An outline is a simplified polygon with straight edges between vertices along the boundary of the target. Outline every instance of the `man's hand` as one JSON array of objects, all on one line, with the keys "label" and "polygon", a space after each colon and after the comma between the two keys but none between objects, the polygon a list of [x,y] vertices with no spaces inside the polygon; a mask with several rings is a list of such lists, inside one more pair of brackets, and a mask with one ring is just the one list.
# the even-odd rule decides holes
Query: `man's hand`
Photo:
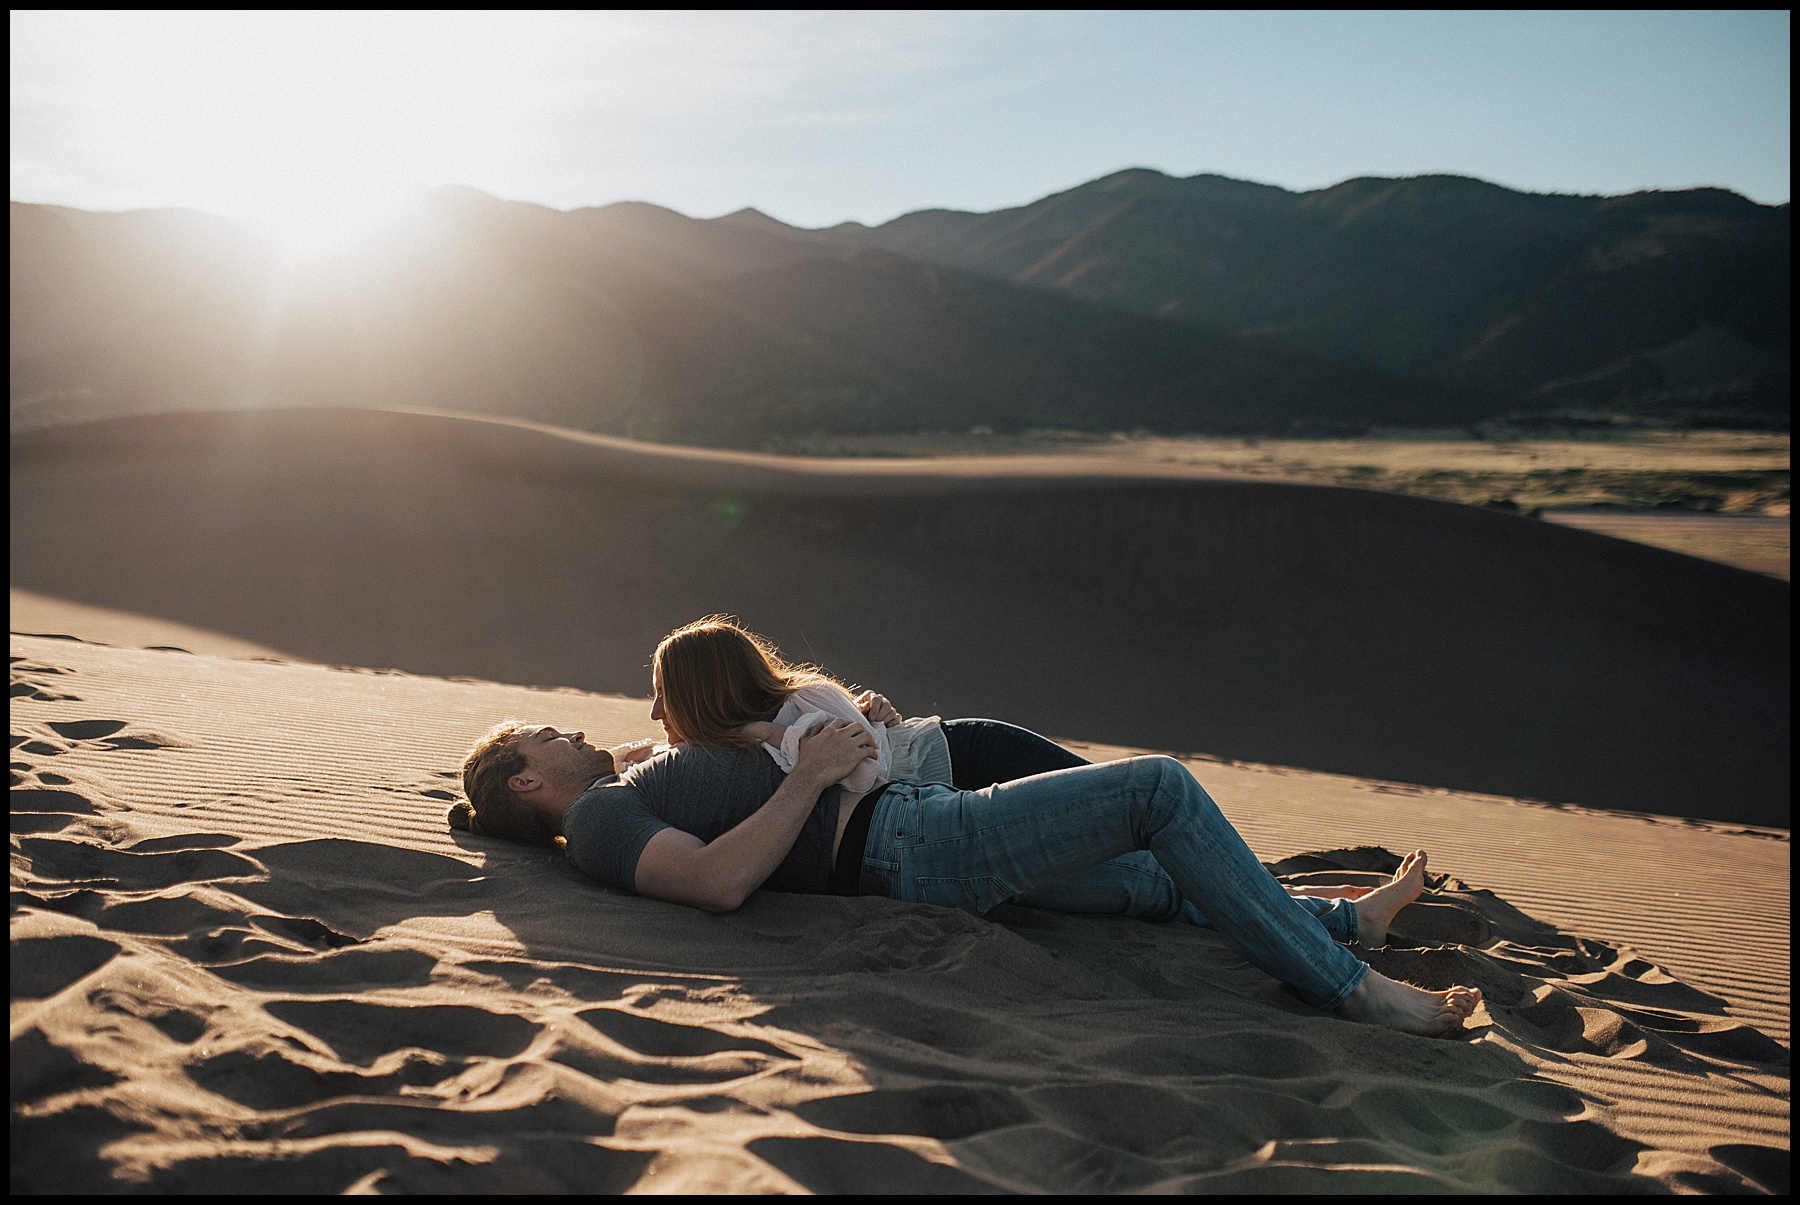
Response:
[{"label": "man's hand", "polygon": [[887,698],[871,690],[865,690],[855,698],[855,702],[859,709],[871,723],[879,723],[885,726],[893,726],[902,722],[902,717]]},{"label": "man's hand", "polygon": [[862,762],[878,756],[878,750],[873,737],[861,724],[849,719],[835,719],[801,737],[794,775],[814,778],[821,784],[834,782],[848,775]]}]

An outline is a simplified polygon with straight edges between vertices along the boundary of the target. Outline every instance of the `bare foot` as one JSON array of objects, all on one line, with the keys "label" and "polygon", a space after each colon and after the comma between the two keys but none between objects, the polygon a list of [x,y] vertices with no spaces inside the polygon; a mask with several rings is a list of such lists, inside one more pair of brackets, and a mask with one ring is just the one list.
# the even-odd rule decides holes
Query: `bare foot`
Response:
[{"label": "bare foot", "polygon": [[1371,968],[1338,1012],[1351,1020],[1384,1026],[1420,1036],[1435,1037],[1457,1030],[1483,999],[1479,988],[1458,985],[1442,992],[1432,992],[1389,979]]},{"label": "bare foot", "polygon": [[1400,910],[1418,898],[1423,889],[1427,856],[1425,850],[1416,850],[1405,858],[1391,880],[1358,899],[1355,904],[1358,923],[1358,943],[1370,949],[1386,945],[1390,925]]}]

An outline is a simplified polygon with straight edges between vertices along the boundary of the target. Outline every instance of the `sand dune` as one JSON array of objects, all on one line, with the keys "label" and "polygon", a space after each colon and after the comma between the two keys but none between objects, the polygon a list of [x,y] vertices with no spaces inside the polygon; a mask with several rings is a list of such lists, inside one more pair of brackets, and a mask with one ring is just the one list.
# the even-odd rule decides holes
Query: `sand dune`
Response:
[{"label": "sand dune", "polygon": [[916,463],[813,461],[649,447],[520,422],[418,412],[303,410],[154,416],[28,433],[13,442],[12,586],[42,598],[171,622],[309,661],[637,694],[645,690],[645,650],[676,624],[721,609],[919,713],[1002,715],[1044,731],[1390,780],[1614,808],[1785,826],[1788,822],[1788,584],[1595,534],[1429,500],[1084,457]]},{"label": "sand dune", "polygon": [[600,888],[553,856],[449,831],[442,820],[461,747],[499,715],[526,714],[613,741],[650,732],[643,699],[13,636],[12,1188],[14,1192],[963,1191],[1787,1191],[1788,853],[1785,833],[1513,801],[1258,765],[1189,762],[1264,859],[1302,881],[1368,882],[1415,842],[1433,849],[1431,889],[1372,962],[1423,982],[1472,978],[1488,999],[1459,1040],[1417,1039],[1316,1014],[1200,929],[1002,907],[987,918],[887,900],[760,895],[724,918]]},{"label": "sand dune", "polygon": [[1786,580],[1791,578],[1790,555],[1791,519],[1787,516],[1648,514],[1622,514],[1602,512],[1544,512],[1543,519],[1623,539],[1629,539],[1696,556],[1701,556]]}]

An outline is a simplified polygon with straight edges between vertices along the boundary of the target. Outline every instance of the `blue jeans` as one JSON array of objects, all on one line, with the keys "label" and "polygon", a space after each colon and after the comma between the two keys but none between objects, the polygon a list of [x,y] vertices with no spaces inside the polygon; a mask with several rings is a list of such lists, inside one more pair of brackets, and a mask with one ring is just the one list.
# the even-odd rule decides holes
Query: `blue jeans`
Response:
[{"label": "blue jeans", "polygon": [[1369,970],[1343,946],[1356,937],[1355,907],[1347,900],[1296,899],[1266,870],[1187,769],[1172,757],[1149,756],[1055,771],[968,792],[940,784],[893,784],[875,806],[861,872],[888,880],[892,898],[954,907],[979,915],[1006,901],[1060,911],[1116,913],[1159,920],[1173,919],[1217,929],[1254,965],[1295,988],[1304,1000],[1322,1009],[1337,1009]]}]

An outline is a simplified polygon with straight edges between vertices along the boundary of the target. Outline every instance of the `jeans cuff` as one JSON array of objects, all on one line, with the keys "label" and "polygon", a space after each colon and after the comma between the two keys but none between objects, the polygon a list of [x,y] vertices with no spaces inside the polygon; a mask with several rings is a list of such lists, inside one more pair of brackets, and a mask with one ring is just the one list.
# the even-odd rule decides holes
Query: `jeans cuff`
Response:
[{"label": "jeans cuff", "polygon": [[1318,1006],[1323,1011],[1334,1011],[1342,1006],[1360,985],[1371,969],[1366,963],[1357,959],[1355,968],[1344,987]]}]

